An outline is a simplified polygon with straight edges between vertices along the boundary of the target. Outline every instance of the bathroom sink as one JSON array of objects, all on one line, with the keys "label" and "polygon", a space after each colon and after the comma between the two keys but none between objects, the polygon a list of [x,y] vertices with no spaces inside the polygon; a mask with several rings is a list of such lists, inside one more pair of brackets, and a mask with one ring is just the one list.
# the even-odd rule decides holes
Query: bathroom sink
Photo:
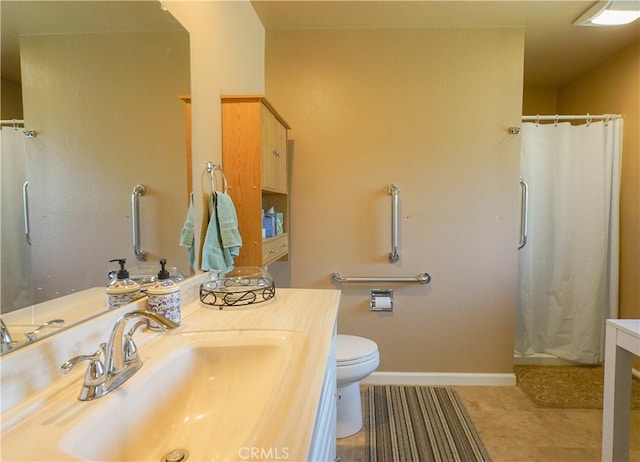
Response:
[{"label": "bathroom sink", "polygon": [[[40,441],[38,434],[42,433],[44,441],[56,436],[60,459],[103,461],[162,461],[167,453],[185,450],[190,454],[187,460],[238,460],[246,448],[269,447],[289,409],[288,400],[295,388],[306,349],[306,336],[292,331],[268,330],[239,330],[235,331],[203,331],[188,333],[163,334],[139,349],[145,365],[124,384],[98,400],[87,402],[76,401],[75,396],[80,389],[80,382],[74,382],[74,394],[63,403],[60,397],[55,399],[57,406],[24,420],[11,437],[14,442],[22,440],[21,448],[29,447],[24,441]],[[21,453],[20,447],[3,438],[3,446],[10,444]],[[29,455],[25,453],[22,460],[30,460]]]},{"label": "bathroom sink", "polygon": [[[61,441],[61,449],[72,456],[87,460],[160,461],[164,454],[177,450],[187,449],[191,460],[236,459],[242,448],[256,445],[256,440],[265,438],[271,429],[261,425],[263,418],[268,417],[272,426],[279,411],[283,415],[283,402],[294,383],[287,372],[304,348],[303,337],[291,332],[263,331],[244,336],[241,332],[207,332],[181,336],[175,348],[158,361],[149,361],[137,375],[113,394],[89,405],[95,406],[88,417],[79,422]],[[122,419],[113,420],[119,411]],[[177,336],[171,336],[170,340],[175,341]]]}]

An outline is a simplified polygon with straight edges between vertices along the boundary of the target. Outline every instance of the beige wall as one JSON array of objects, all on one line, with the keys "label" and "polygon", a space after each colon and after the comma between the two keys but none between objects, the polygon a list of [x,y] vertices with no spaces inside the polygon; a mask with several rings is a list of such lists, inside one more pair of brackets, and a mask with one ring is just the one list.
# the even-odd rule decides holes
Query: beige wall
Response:
[{"label": "beige wall", "polygon": [[20,84],[2,78],[0,88],[1,88],[0,103],[0,117],[2,120],[23,119],[23,113],[21,96],[22,90]]},{"label": "beige wall", "polygon": [[557,88],[537,88],[525,87],[523,94],[523,115],[548,115],[557,113]]},{"label": "beige wall", "polygon": [[[453,372],[512,372],[514,313],[517,280],[517,247],[519,228],[519,137],[507,134],[507,127],[520,124],[522,94],[523,33],[518,30],[433,29],[429,30],[363,30],[267,31],[266,56],[266,82],[268,98],[292,126],[291,136],[295,141],[292,188],[292,286],[330,288],[329,274],[334,271],[353,276],[411,276],[426,270],[434,278],[429,286],[394,286],[396,306],[392,314],[376,314],[368,311],[369,286],[344,286],[338,331],[366,336],[379,343],[382,371]],[[400,262],[391,265],[386,259],[390,248],[390,197],[386,192],[389,182],[400,186]]]},{"label": "beige wall", "polygon": [[221,106],[220,95],[225,94],[264,94],[264,29],[249,1],[180,1],[166,1],[170,11],[190,33],[191,58],[192,134],[194,194],[195,198],[196,242],[202,244],[202,232],[206,224],[205,217],[207,195],[211,190],[205,170],[206,161],[221,163]]},{"label": "beige wall", "polygon": [[[295,286],[331,287],[328,277],[333,270],[349,275],[409,275],[428,270],[434,278],[429,286],[396,286],[396,311],[388,316],[368,312],[368,287],[344,286],[339,330],[371,337],[381,345],[382,363],[380,370],[413,371],[511,372],[513,345],[513,312],[515,304],[519,189],[517,184],[519,139],[505,134],[507,126],[518,125],[521,113],[555,113],[556,90],[537,90],[539,100],[521,106],[523,35],[515,30],[347,31],[268,32],[264,69],[265,32],[248,2],[169,2],[169,9],[191,33],[194,165],[194,187],[203,199],[208,188],[201,179],[205,160],[220,161],[220,93],[265,93],[271,101],[293,127],[291,135],[295,140],[292,230],[292,281]],[[385,261],[389,248],[389,198],[385,187],[393,181],[401,187],[400,262],[394,266]],[[202,220],[202,203],[196,209],[198,223]]]},{"label": "beige wall", "polygon": [[611,113],[623,114],[624,119],[621,194],[620,253],[620,318],[640,318],[640,121],[640,40],[620,51],[608,60],[584,75],[558,90],[558,113],[584,114],[588,112],[592,114]]}]

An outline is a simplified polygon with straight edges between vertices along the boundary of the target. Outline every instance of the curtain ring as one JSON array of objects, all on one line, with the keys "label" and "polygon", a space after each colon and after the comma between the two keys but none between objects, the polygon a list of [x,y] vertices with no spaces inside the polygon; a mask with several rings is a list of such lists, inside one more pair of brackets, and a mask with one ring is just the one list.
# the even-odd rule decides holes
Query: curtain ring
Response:
[{"label": "curtain ring", "polygon": [[591,125],[592,119],[591,115],[588,113],[587,112],[586,124],[588,128]]},{"label": "curtain ring", "polygon": [[538,113],[536,116],[535,123],[536,127],[538,127],[540,120],[540,116]]},{"label": "curtain ring", "polygon": [[559,122],[559,116],[560,115],[556,114],[554,120],[554,126],[557,127]]}]

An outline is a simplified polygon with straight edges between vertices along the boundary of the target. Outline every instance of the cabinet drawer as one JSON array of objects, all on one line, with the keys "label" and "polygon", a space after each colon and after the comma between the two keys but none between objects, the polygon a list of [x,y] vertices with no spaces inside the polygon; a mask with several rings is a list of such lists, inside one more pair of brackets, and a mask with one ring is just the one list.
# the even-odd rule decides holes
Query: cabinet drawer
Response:
[{"label": "cabinet drawer", "polygon": [[269,239],[263,240],[262,247],[262,263],[265,265],[280,258],[288,253],[288,234],[285,233]]}]

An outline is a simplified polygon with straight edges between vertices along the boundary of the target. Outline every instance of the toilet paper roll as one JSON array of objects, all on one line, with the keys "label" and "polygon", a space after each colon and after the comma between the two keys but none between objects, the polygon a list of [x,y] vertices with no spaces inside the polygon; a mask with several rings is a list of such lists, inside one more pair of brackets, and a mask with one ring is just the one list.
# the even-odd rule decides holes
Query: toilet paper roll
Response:
[{"label": "toilet paper roll", "polygon": [[375,308],[377,309],[392,308],[391,298],[389,297],[375,297]]}]

